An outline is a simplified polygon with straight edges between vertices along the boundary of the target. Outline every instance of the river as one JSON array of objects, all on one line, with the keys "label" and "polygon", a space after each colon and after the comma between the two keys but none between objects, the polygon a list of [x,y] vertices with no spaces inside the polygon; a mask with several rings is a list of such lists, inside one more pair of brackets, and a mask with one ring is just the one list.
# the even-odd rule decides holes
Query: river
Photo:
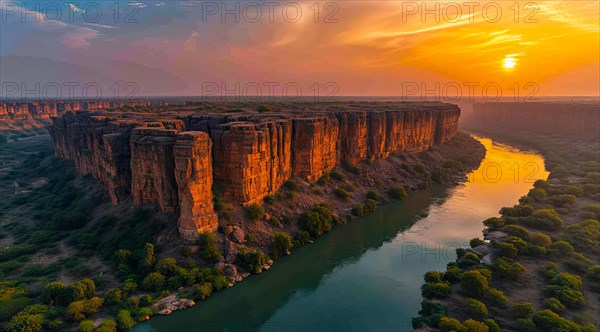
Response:
[{"label": "river", "polygon": [[487,153],[479,168],[468,175],[469,181],[456,187],[434,187],[427,190],[411,193],[405,201],[381,206],[375,213],[336,228],[313,243],[296,250],[289,256],[278,260],[268,272],[248,278],[241,283],[218,293],[189,309],[178,311],[168,316],[157,316],[136,327],[134,331],[256,331],[274,332],[331,331],[412,331],[411,318],[417,315],[421,300],[420,289],[424,273],[431,270],[444,270],[447,263],[455,259],[455,250],[458,246],[467,247],[470,239],[482,236],[482,220],[497,215],[501,207],[514,205],[522,195],[526,194],[535,180],[548,178],[541,155],[493,142],[490,138],[477,137],[486,148]]}]

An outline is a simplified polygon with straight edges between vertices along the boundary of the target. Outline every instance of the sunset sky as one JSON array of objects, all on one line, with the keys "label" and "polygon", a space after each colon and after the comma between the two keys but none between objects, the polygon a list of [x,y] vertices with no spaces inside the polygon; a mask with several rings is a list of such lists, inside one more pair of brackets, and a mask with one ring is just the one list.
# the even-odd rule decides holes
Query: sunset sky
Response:
[{"label": "sunset sky", "polygon": [[[239,15],[239,23],[233,13],[223,17],[221,3],[192,1],[120,2],[118,18],[114,1],[30,2],[0,0],[2,7],[0,65],[4,95],[7,81],[33,88],[37,81],[43,86],[51,82],[99,83],[105,96],[113,96],[110,87],[116,82],[134,82],[139,88],[136,95],[206,95],[208,85],[236,89],[236,81],[249,95],[261,85],[263,95],[268,94],[268,82],[276,82],[275,95],[280,94],[281,87],[293,83],[301,87],[303,95],[312,96],[318,84],[319,94],[353,95],[454,94],[468,95],[470,86],[474,86],[475,96],[482,95],[481,87],[501,88],[503,96],[512,97],[517,86],[521,95],[598,95],[600,87],[600,42],[599,1],[569,1],[428,2],[366,1],[310,2],[281,2],[273,8],[263,2],[228,2],[227,6]],[[56,7],[61,8],[61,17],[57,20]]]}]

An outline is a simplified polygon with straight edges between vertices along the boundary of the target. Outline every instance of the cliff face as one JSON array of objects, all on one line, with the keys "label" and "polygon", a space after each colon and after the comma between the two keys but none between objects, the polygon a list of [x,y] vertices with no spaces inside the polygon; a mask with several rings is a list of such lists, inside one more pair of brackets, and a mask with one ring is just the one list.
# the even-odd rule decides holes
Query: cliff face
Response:
[{"label": "cliff face", "polygon": [[567,131],[574,135],[581,136],[597,136],[600,130],[600,108],[599,104],[565,103],[539,102],[516,103],[508,102],[500,102],[496,103],[477,103],[473,104],[473,113],[468,119],[468,124],[474,126],[481,124],[495,126],[501,126],[509,128],[542,130],[546,132],[559,131],[563,132]]},{"label": "cliff face", "polygon": [[69,111],[90,110],[125,107],[140,107],[163,106],[168,105],[169,101],[149,100],[87,100],[55,101],[51,100],[43,101],[10,101],[0,102],[0,130],[17,130],[31,128],[40,128],[50,123],[51,117],[61,115],[65,112]]},{"label": "cliff face", "polygon": [[179,232],[185,238],[196,238],[199,232],[217,230],[218,220],[212,204],[213,165],[212,160],[212,143],[207,133],[194,131],[180,133],[174,146],[175,174],[178,190],[180,215],[179,222]]},{"label": "cliff face", "polygon": [[291,177],[298,176],[313,182],[343,162],[356,163],[362,160],[384,158],[399,151],[422,151],[437,143],[443,143],[452,138],[456,132],[460,110],[454,105],[441,104],[391,103],[378,108],[371,105],[355,105],[350,109],[324,109],[320,111],[294,111],[267,115],[241,112],[228,114],[214,113],[178,112],[170,115],[175,119],[163,119],[152,113],[129,115],[107,112],[69,112],[54,118],[51,132],[57,156],[74,160],[78,171],[83,174],[90,173],[104,184],[114,203],[132,195],[134,204],[155,204],[165,211],[180,211],[179,228],[181,235],[187,238],[195,238],[200,231],[213,230],[218,226],[217,217],[213,209],[212,194],[213,181],[226,197],[243,205],[259,203],[266,196],[275,192]]}]

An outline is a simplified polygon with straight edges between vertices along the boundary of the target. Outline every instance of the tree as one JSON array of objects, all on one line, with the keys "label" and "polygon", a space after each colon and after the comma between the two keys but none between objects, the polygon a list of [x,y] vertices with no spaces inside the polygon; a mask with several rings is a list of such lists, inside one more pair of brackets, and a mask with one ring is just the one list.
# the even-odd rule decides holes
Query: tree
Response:
[{"label": "tree", "polygon": [[448,297],[452,289],[448,283],[426,283],[421,286],[421,290],[422,296],[428,299],[439,298],[443,298]]},{"label": "tree", "polygon": [[405,199],[407,196],[407,194],[404,188],[405,187],[399,186],[401,187],[397,187],[391,188],[388,192],[388,194],[392,199],[401,200]]},{"label": "tree", "polygon": [[122,299],[122,295],[123,295],[121,290],[117,288],[111,288],[105,293],[104,300],[107,305],[112,305],[120,303]]},{"label": "tree", "polygon": [[429,271],[425,273],[424,278],[425,282],[430,283],[439,283],[443,281],[443,275],[441,272],[435,271]]},{"label": "tree", "polygon": [[99,327],[94,331],[96,332],[116,332],[117,328],[117,324],[114,320],[106,319],[107,320],[103,320]]},{"label": "tree", "polygon": [[465,327],[467,332],[489,332],[489,329],[487,325],[481,322],[472,319],[468,319],[463,322],[464,327]]},{"label": "tree", "polygon": [[45,288],[43,292],[43,296],[46,303],[52,304],[56,304],[64,302],[65,298],[65,285],[61,282],[50,282]]},{"label": "tree", "polygon": [[136,325],[136,323],[131,316],[131,314],[129,310],[127,310],[123,309],[118,312],[117,317],[117,324],[119,329],[124,330],[128,330],[132,328]]},{"label": "tree", "polygon": [[255,221],[262,219],[264,215],[264,210],[261,205],[256,204],[255,204],[248,206],[246,209],[246,213],[249,219]]},{"label": "tree", "polygon": [[94,297],[90,299],[86,299],[78,300],[73,302],[68,305],[65,311],[66,316],[70,319],[76,321],[82,321],[85,317],[95,313],[101,306],[103,302],[101,298],[97,297]]},{"label": "tree", "polygon": [[127,295],[132,293],[136,291],[138,287],[137,283],[133,280],[131,279],[127,279],[124,283],[122,290],[123,290],[123,293]]},{"label": "tree", "polygon": [[30,313],[23,310],[11,318],[10,320],[6,325],[6,330],[13,332],[37,332],[42,330],[42,325],[44,318],[44,314],[40,313]]},{"label": "tree", "polygon": [[462,325],[460,321],[454,318],[446,317],[442,317],[439,322],[438,326],[441,332],[462,332],[466,331],[465,327]]},{"label": "tree", "polygon": [[163,275],[159,272],[154,272],[150,273],[144,278],[142,282],[142,286],[147,290],[152,291],[156,291],[160,289],[164,284],[166,279],[164,275]]},{"label": "tree", "polygon": [[132,252],[128,250],[122,249],[119,250],[115,252],[115,254],[119,268],[121,268],[126,267],[129,263],[130,259],[132,256]]},{"label": "tree", "polygon": [[488,316],[488,311],[487,307],[484,303],[480,301],[475,299],[470,298],[466,300],[468,304],[467,311],[471,316],[473,318],[480,320],[486,319]]},{"label": "tree", "polygon": [[461,285],[461,289],[467,294],[473,296],[479,297],[483,296],[485,292],[489,289],[489,285],[488,280],[482,273],[477,270],[471,270],[465,272],[462,274],[460,283]]},{"label": "tree", "polygon": [[177,265],[177,261],[173,258],[164,258],[160,260],[159,260],[156,266],[156,268],[161,274],[166,275],[171,275],[175,272]]},{"label": "tree", "polygon": [[78,327],[79,331],[82,332],[93,332],[94,328],[94,321],[92,320],[84,320],[82,321],[81,321]]},{"label": "tree", "polygon": [[71,284],[67,286],[65,292],[67,297],[67,301],[75,301],[94,296],[96,288],[93,280],[87,278],[81,280]]},{"label": "tree", "polygon": [[204,232],[199,234],[198,241],[199,239],[199,253],[202,259],[211,262],[216,260],[222,257],[222,253],[218,250],[216,244],[216,240],[214,234],[209,232]]},{"label": "tree", "polygon": [[368,199],[377,200],[375,201],[379,200],[379,193],[375,190],[370,190],[371,191],[368,191],[366,196]]},{"label": "tree", "polygon": [[144,260],[143,265],[147,267],[151,267],[153,266],[155,262],[154,249],[154,245],[150,243],[146,243],[145,246],[145,256]]},{"label": "tree", "polygon": [[209,283],[201,283],[203,284],[195,285],[194,288],[194,298],[201,300],[203,300],[210,296],[212,292],[212,285]]},{"label": "tree", "polygon": [[532,315],[533,311],[533,306],[531,303],[527,302],[517,302],[512,304],[512,311],[513,315],[517,318],[528,318]]},{"label": "tree", "polygon": [[292,242],[290,234],[283,232],[276,232],[273,237],[273,249],[272,247],[273,258],[276,259],[283,254],[288,254],[292,248]]}]

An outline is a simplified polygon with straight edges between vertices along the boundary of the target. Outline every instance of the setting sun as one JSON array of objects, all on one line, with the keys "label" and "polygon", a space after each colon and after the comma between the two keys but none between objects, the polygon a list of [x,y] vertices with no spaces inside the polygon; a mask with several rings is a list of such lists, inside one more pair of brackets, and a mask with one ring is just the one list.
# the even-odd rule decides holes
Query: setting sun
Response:
[{"label": "setting sun", "polygon": [[514,58],[510,57],[506,57],[503,61],[503,68],[506,69],[513,69],[515,68],[517,64],[517,60]]}]

